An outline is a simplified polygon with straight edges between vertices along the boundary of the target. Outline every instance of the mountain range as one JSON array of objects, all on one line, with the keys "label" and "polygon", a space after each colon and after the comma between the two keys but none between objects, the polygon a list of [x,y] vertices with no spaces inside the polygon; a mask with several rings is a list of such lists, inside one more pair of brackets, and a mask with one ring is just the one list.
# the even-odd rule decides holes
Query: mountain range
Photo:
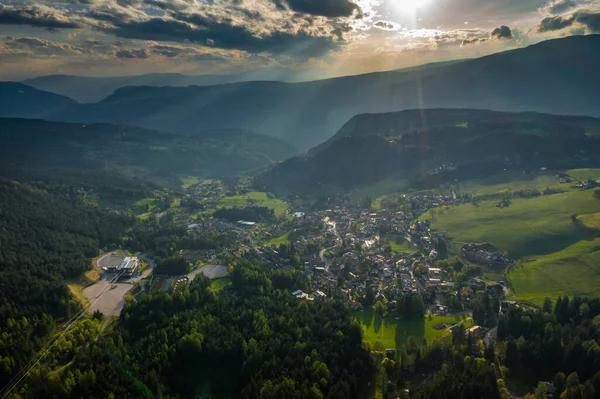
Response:
[{"label": "mountain range", "polygon": [[[48,93],[20,93],[24,88],[13,83],[0,85],[0,104],[10,105],[0,110],[0,116],[39,117],[64,122],[126,124],[176,133],[194,133],[214,129],[244,129],[283,139],[304,151],[330,138],[342,125],[356,114],[390,112],[406,109],[427,108],[471,108],[507,111],[532,111],[563,114],[600,116],[598,93],[600,89],[600,34],[570,37],[543,42],[524,48],[495,54],[481,58],[441,64],[432,64],[409,69],[298,83],[263,81],[243,82],[210,86],[168,87],[123,87],[98,103],[82,104]],[[12,103],[15,93],[33,100]]]}]

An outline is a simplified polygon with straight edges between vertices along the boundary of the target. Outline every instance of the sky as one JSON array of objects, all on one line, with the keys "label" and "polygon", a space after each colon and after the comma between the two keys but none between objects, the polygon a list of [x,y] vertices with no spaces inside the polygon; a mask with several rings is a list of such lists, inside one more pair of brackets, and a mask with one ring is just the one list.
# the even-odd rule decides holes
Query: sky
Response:
[{"label": "sky", "polygon": [[305,80],[402,68],[433,62],[476,57],[565,36],[600,33],[600,0],[220,0],[0,0],[0,80],[19,80],[40,75],[67,74],[90,76],[118,76],[168,72],[191,74],[236,74],[251,70],[259,79]]}]

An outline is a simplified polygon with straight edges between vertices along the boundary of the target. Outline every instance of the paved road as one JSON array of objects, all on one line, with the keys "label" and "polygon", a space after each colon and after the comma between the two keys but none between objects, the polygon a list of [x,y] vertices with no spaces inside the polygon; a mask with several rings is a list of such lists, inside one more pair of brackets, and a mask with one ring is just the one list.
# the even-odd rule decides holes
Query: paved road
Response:
[{"label": "paved road", "polygon": [[483,340],[487,348],[488,347],[489,348],[495,340],[496,339],[497,327],[494,327],[487,332]]}]

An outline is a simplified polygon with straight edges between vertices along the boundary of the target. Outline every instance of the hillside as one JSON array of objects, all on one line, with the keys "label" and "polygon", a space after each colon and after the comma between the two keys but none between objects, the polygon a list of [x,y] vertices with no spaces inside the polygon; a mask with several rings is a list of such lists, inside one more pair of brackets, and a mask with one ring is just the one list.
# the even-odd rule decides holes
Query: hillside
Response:
[{"label": "hillside", "polygon": [[62,112],[55,112],[51,119],[59,121],[84,122],[124,123],[178,133],[193,133],[208,129],[241,128],[285,139],[301,150],[306,150],[328,139],[348,120],[356,114],[422,108],[472,108],[508,111],[532,111],[563,114],[600,116],[597,93],[600,89],[600,77],[590,65],[600,65],[600,35],[587,35],[551,40],[524,48],[460,62],[433,65],[402,70],[336,78],[302,83],[291,83],[256,81],[201,87],[123,87],[99,103],[72,106]]},{"label": "hillside", "polygon": [[32,88],[21,83],[9,82],[0,82],[0,114],[4,117],[17,117],[42,118],[54,114],[59,113],[64,110],[76,106],[77,103],[71,99],[60,95]]},{"label": "hillside", "polygon": [[95,169],[112,168],[126,175],[145,177],[166,176],[176,174],[207,176],[225,176],[239,174],[290,156],[295,150],[291,145],[275,138],[253,134],[239,130],[208,131],[194,136],[175,135],[134,127],[110,125],[84,125],[20,119],[1,119],[0,124],[0,155],[5,163],[24,165],[29,168],[44,167]]},{"label": "hillside", "polygon": [[310,151],[307,156],[293,158],[269,169],[258,179],[257,184],[266,189],[288,193],[325,192],[371,185],[388,178],[408,179],[410,187],[417,188],[435,187],[449,181],[483,177],[505,170],[582,167],[598,164],[600,147],[600,120],[587,117],[572,117],[533,113],[512,113],[463,109],[459,110],[434,109],[405,111],[395,113],[359,115],[353,118],[329,141]]}]

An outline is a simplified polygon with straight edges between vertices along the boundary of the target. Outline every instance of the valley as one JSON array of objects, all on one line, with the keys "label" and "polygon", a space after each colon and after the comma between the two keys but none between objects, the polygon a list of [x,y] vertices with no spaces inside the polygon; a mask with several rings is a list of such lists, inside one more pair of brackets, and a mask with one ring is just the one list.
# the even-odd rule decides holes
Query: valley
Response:
[{"label": "valley", "polygon": [[[0,399],[68,398],[362,399],[543,398],[596,399],[600,393],[600,111],[597,97],[600,81],[592,66],[600,62],[600,35],[580,35],[542,41],[530,46],[484,56],[394,70],[303,82],[253,80],[253,71],[199,75],[175,73],[90,77],[55,75],[0,83]],[[222,35],[202,39],[202,49],[223,47],[225,19],[208,23],[198,15],[179,22],[187,7],[162,1],[143,6],[168,16],[137,23],[173,24],[179,30],[218,27]],[[144,51],[120,47],[110,51],[130,63],[161,55],[169,60],[188,47],[164,48],[155,36]],[[98,14],[82,14],[96,2],[80,2],[64,8],[62,17],[46,20],[48,30],[79,9],[75,30]],[[317,27],[334,9],[325,8],[306,24],[341,41],[344,34]],[[478,43],[515,39],[509,27],[503,25]],[[245,42],[255,49],[259,40],[285,40],[265,32],[244,33]],[[52,47],[48,41],[5,38],[13,50],[30,43]],[[105,16],[104,29],[132,29],[132,20],[115,21]],[[255,62],[268,54],[252,50],[235,56]],[[299,5],[285,0],[272,5],[274,14]],[[288,67],[285,76],[312,76],[313,71]],[[369,18],[353,3],[346,18]],[[569,23],[589,26],[578,8]],[[0,23],[14,8],[0,4]],[[276,60],[292,66],[289,51]],[[39,15],[32,11],[17,14],[21,19]],[[117,2],[119,9],[127,10],[131,3]],[[249,4],[240,1],[235,12]]]}]

